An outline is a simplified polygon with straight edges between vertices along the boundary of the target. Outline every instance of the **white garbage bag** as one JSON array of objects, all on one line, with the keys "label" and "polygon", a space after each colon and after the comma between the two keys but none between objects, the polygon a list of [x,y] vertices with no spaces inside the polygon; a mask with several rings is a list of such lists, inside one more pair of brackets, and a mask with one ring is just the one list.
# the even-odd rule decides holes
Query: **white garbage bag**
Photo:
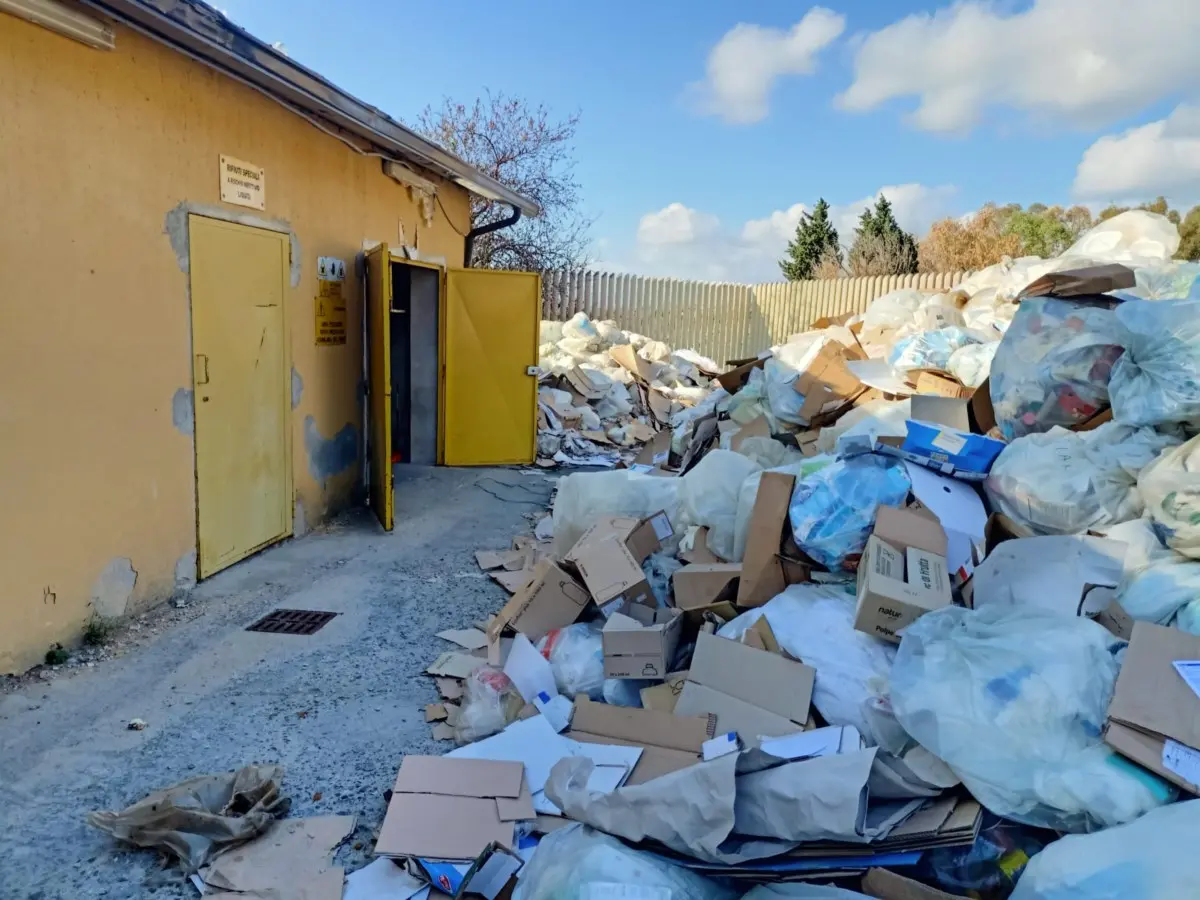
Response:
[{"label": "white garbage bag", "polygon": [[1148,265],[1169,262],[1180,246],[1180,237],[1177,227],[1164,216],[1143,210],[1129,210],[1097,224],[1082,235],[1062,256],[1067,257],[1085,257],[1098,262]]},{"label": "white garbage bag", "polygon": [[991,366],[999,345],[998,340],[984,343],[975,343],[966,345],[954,351],[949,358],[946,369],[968,388],[977,388],[989,377]]},{"label": "white garbage bag", "polygon": [[1109,405],[1109,381],[1113,365],[1124,351],[1120,339],[1120,329],[1109,304],[1050,298],[1032,298],[1021,301],[1011,324],[995,352],[990,369],[990,394],[998,427],[1007,440],[1030,433],[1043,432],[1057,425],[1068,427],[1084,422]]},{"label": "white garbage bag", "polygon": [[584,312],[578,312],[569,320],[562,325],[563,340],[571,340],[582,341],[589,345],[591,352],[599,352],[602,348],[603,340],[595,325]]},{"label": "white garbage bag", "polygon": [[1091,431],[1073,432],[1057,427],[1047,432],[1025,435],[1008,444],[996,460],[984,485],[988,496],[998,511],[1042,534],[1075,534],[1140,517],[1144,504],[1136,486],[1139,473],[1166,448],[1179,444],[1178,439],[1147,428],[1134,428],[1109,422]]},{"label": "white garbage bag", "polygon": [[608,419],[631,414],[633,409],[631,397],[628,388],[619,382],[614,382],[606,393],[595,405],[595,410],[600,419]]},{"label": "white garbage bag", "polygon": [[1200,300],[1200,264],[1193,262],[1184,262],[1172,260],[1164,264],[1134,268],[1136,284],[1133,288],[1114,292],[1117,296],[1149,300],[1182,299]]},{"label": "white garbage bag", "polygon": [[1122,644],[1096,622],[1038,609],[993,607],[975,611],[953,606],[925,614],[907,628],[891,672],[891,699],[896,718],[910,735],[950,766],[975,798],[996,815],[1031,825],[1075,833],[1126,823],[1173,799],[1175,792],[1165,782],[1116,756],[1099,738],[1119,667],[1115,652]]},{"label": "white garbage bag", "polygon": [[584,694],[597,701],[603,700],[604,670],[601,623],[576,623],[564,628],[552,630],[537,644],[537,648],[550,663],[558,691],[571,698]]},{"label": "white garbage bag", "polygon": [[834,572],[855,571],[880,505],[904,506],[911,486],[903,462],[896,458],[868,453],[837,461],[796,482],[789,508],[789,519],[796,544],[814,560]]},{"label": "white garbage bag", "polygon": [[834,725],[853,725],[873,745],[882,743],[880,735],[875,734],[866,709],[875,699],[887,693],[888,680],[896,650],[895,646],[854,629],[855,597],[848,589],[838,585],[801,584],[791,586],[761,607],[743,613],[719,629],[718,635],[738,640],[760,617],[765,616],[782,648],[790,655],[816,670],[813,703],[827,723]]},{"label": "white garbage bag", "polygon": [[[660,510],[666,512],[678,536],[684,526],[680,517],[678,494],[683,479],[640,474],[627,470],[575,473],[560,479],[553,505],[554,552],[557,557],[567,553],[588,528],[601,516],[647,517]],[[670,539],[677,543],[677,537]]]},{"label": "white garbage bag", "polygon": [[1151,811],[1135,821],[1094,834],[1066,836],[1048,845],[1029,861],[1009,900],[1179,900],[1195,896],[1200,879],[1200,855],[1196,851],[1200,838],[1200,800],[1192,799]]},{"label": "white garbage bag", "polygon": [[1126,544],[1122,576],[1117,592],[1117,599],[1125,611],[1134,619],[1165,625],[1191,601],[1200,597],[1200,564],[1162,545],[1149,518],[1140,518],[1113,526],[1104,533],[1106,537]]},{"label": "white garbage bag", "polygon": [[762,466],[750,457],[732,451],[712,450],[690,471],[681,480],[678,495],[680,513],[686,523],[709,526],[708,542],[714,553],[728,560],[735,560],[735,528],[741,486],[750,475],[761,471]]},{"label": "white garbage bag", "polygon": [[917,322],[918,312],[926,301],[926,295],[921,291],[906,289],[899,289],[877,298],[870,303],[863,315],[860,338],[864,343],[878,345],[891,345],[897,336],[902,336],[917,330]]},{"label": "white garbage bag", "polygon": [[931,331],[920,331],[896,342],[886,360],[898,371],[905,372],[912,369],[923,368],[946,370],[954,352],[971,344],[979,342],[979,338],[960,327],[949,327]]},{"label": "white garbage bag", "polygon": [[544,346],[548,344],[554,344],[563,338],[563,323],[551,320],[541,320],[539,324],[539,343]]},{"label": "white garbage bag", "polygon": [[907,421],[911,416],[911,399],[897,401],[877,399],[851,409],[839,418],[837,422],[820,430],[816,444],[818,453],[833,453],[837,449],[842,436],[893,436],[902,437],[907,434]]},{"label": "white garbage bag", "polygon": [[1162,454],[1155,462],[1144,469],[1138,478],[1137,489],[1148,515],[1154,519],[1156,531],[1167,546],[1190,558],[1200,559],[1200,435]]},{"label": "white garbage bag", "polygon": [[639,356],[650,362],[665,363],[670,359],[671,353],[671,349],[666,343],[655,340],[650,340],[642,347],[637,351]]},{"label": "white garbage bag", "polygon": [[601,339],[605,349],[610,346],[629,343],[629,338],[612,320],[604,320],[604,321],[592,323]]},{"label": "white garbage bag", "polygon": [[[743,438],[736,452],[747,457],[764,469],[776,468],[801,462],[806,458],[796,447],[787,445],[768,436]],[[726,437],[722,436],[722,447],[726,442]]]},{"label": "white garbage bag", "polygon": [[1121,339],[1126,351],[1113,367],[1109,390],[1114,420],[1127,425],[1157,425],[1177,422],[1200,421],[1200,300],[1166,300],[1154,301],[1130,300],[1120,305],[1114,313],[1122,330]]},{"label": "white garbage bag", "polygon": [[674,864],[659,856],[632,849],[615,838],[582,825],[574,824],[545,835],[522,870],[512,900],[601,900],[605,898],[645,898],[655,900],[736,900],[738,893]]}]

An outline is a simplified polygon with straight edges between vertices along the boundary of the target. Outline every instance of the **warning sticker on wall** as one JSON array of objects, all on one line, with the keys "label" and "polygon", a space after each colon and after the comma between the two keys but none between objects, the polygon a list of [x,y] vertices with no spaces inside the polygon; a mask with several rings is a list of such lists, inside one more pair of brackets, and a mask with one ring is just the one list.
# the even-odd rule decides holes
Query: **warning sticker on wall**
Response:
[{"label": "warning sticker on wall", "polygon": [[220,195],[223,202],[244,206],[265,211],[265,170],[250,163],[221,154],[219,158],[220,172]]},{"label": "warning sticker on wall", "polygon": [[327,346],[342,345],[346,344],[347,322],[346,306],[342,291],[343,281],[318,280],[319,293],[315,300],[315,343],[319,346]]}]

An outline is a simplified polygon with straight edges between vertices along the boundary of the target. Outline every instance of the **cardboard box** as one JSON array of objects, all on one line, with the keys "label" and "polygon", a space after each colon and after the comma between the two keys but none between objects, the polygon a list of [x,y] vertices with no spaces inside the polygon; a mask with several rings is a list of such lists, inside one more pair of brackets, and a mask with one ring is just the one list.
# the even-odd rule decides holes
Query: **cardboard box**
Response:
[{"label": "cardboard box", "polygon": [[914,384],[918,395],[932,395],[960,399],[969,399],[975,394],[975,389],[967,387],[951,374],[940,370],[926,369],[918,369],[908,371],[907,376]]},{"label": "cardboard box", "polygon": [[807,360],[792,384],[793,390],[804,398],[797,416],[805,421],[812,422],[818,419],[821,415],[841,408],[863,391],[865,385],[848,369],[845,348],[837,342],[829,342],[824,344]]},{"label": "cardboard box", "polygon": [[663,679],[670,670],[682,631],[683,617],[678,609],[654,609],[638,604],[627,606],[625,613],[615,613],[608,619],[601,633],[605,676],[609,678],[636,679]]},{"label": "cardboard box", "polygon": [[692,766],[699,762],[702,744],[716,734],[716,719],[710,715],[683,716],[651,709],[624,708],[593,701],[581,694],[576,700],[568,737],[582,742],[638,746],[643,747],[643,753],[625,784],[630,785],[641,784],[665,774]]},{"label": "cardboard box", "polygon": [[879,452],[898,457],[928,467],[943,474],[966,480],[983,480],[1005,445],[1004,441],[971,432],[968,400],[924,395],[916,395],[911,398],[911,416],[907,424],[907,435],[903,438],[888,436],[879,437],[876,448]]},{"label": "cardboard box", "polygon": [[762,606],[783,590],[786,586],[783,567],[779,555],[785,529],[788,525],[788,510],[796,478],[784,473],[767,471],[762,474],[754,506],[751,512],[736,604],[744,608]]},{"label": "cardboard box", "polygon": [[1200,693],[1200,679],[1193,675],[1191,683],[1177,670],[1176,663],[1191,663],[1183,667],[1185,674],[1200,671],[1200,638],[1179,630],[1138,621],[1134,624],[1131,637],[1108,711],[1104,740],[1117,752],[1193,794],[1200,794]]},{"label": "cardboard box", "polygon": [[1134,287],[1136,282],[1133,270],[1121,264],[1106,264],[1071,270],[1047,273],[1026,286],[1017,296],[1018,301],[1027,297],[1054,297],[1063,298],[1105,294],[1110,291]]},{"label": "cardboard box", "polygon": [[866,896],[883,900],[960,900],[964,895],[953,895],[913,880],[886,869],[874,868],[869,870],[862,880],[862,891]]},{"label": "cardboard box", "polygon": [[736,598],[742,570],[741,563],[710,563],[688,565],[676,571],[672,577],[674,605],[681,610],[695,610],[726,602],[731,602]]},{"label": "cardboard box", "polygon": [[709,527],[700,525],[695,532],[692,549],[678,553],[678,558],[686,564],[697,564],[722,563],[726,561],[713,552],[708,543]]},{"label": "cardboard box", "polygon": [[532,580],[512,597],[497,615],[488,628],[489,643],[497,643],[504,627],[511,627],[535,642],[552,630],[570,625],[578,619],[591,600],[588,591],[568,570],[551,560],[541,560],[534,569]]},{"label": "cardboard box", "polygon": [[640,694],[643,709],[670,713],[674,712],[677,700],[687,676],[687,671],[669,674],[663,683],[640,689]]},{"label": "cardboard box", "polygon": [[676,715],[716,714],[718,732],[736,731],[748,746],[756,744],[760,736],[778,737],[800,731],[808,721],[815,671],[804,664],[784,656],[713,635],[701,633],[698,638],[692,664],[675,708]]},{"label": "cardboard box", "polygon": [[584,533],[564,558],[564,562],[577,570],[591,596],[606,615],[636,603],[654,606],[655,599],[642,569],[642,563],[647,557],[661,548],[660,540],[668,539],[674,532],[664,511],[644,519],[613,516],[602,517]]},{"label": "cardboard box", "polygon": [[953,601],[946,561],[946,533],[936,519],[916,511],[883,506],[879,508],[876,523],[859,565],[855,629],[897,643],[901,640],[897,633],[927,612],[950,605]]}]

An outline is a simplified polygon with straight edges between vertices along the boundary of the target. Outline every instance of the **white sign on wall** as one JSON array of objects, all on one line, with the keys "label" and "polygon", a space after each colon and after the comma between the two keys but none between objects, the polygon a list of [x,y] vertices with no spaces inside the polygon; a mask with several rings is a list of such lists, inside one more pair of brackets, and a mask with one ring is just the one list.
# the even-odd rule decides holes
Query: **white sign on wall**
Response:
[{"label": "white sign on wall", "polygon": [[250,163],[222,154],[220,158],[220,195],[223,202],[244,206],[265,211],[265,170]]}]

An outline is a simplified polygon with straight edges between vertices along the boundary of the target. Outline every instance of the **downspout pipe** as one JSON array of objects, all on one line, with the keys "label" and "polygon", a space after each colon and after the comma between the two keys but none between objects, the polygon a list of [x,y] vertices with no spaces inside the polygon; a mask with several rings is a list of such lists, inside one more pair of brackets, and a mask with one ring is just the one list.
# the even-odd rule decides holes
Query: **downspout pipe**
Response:
[{"label": "downspout pipe", "polygon": [[516,206],[511,206],[512,216],[471,229],[465,237],[464,258],[464,267],[468,268],[472,267],[472,258],[475,239],[479,236],[513,226],[519,221],[522,215],[520,208]]}]

